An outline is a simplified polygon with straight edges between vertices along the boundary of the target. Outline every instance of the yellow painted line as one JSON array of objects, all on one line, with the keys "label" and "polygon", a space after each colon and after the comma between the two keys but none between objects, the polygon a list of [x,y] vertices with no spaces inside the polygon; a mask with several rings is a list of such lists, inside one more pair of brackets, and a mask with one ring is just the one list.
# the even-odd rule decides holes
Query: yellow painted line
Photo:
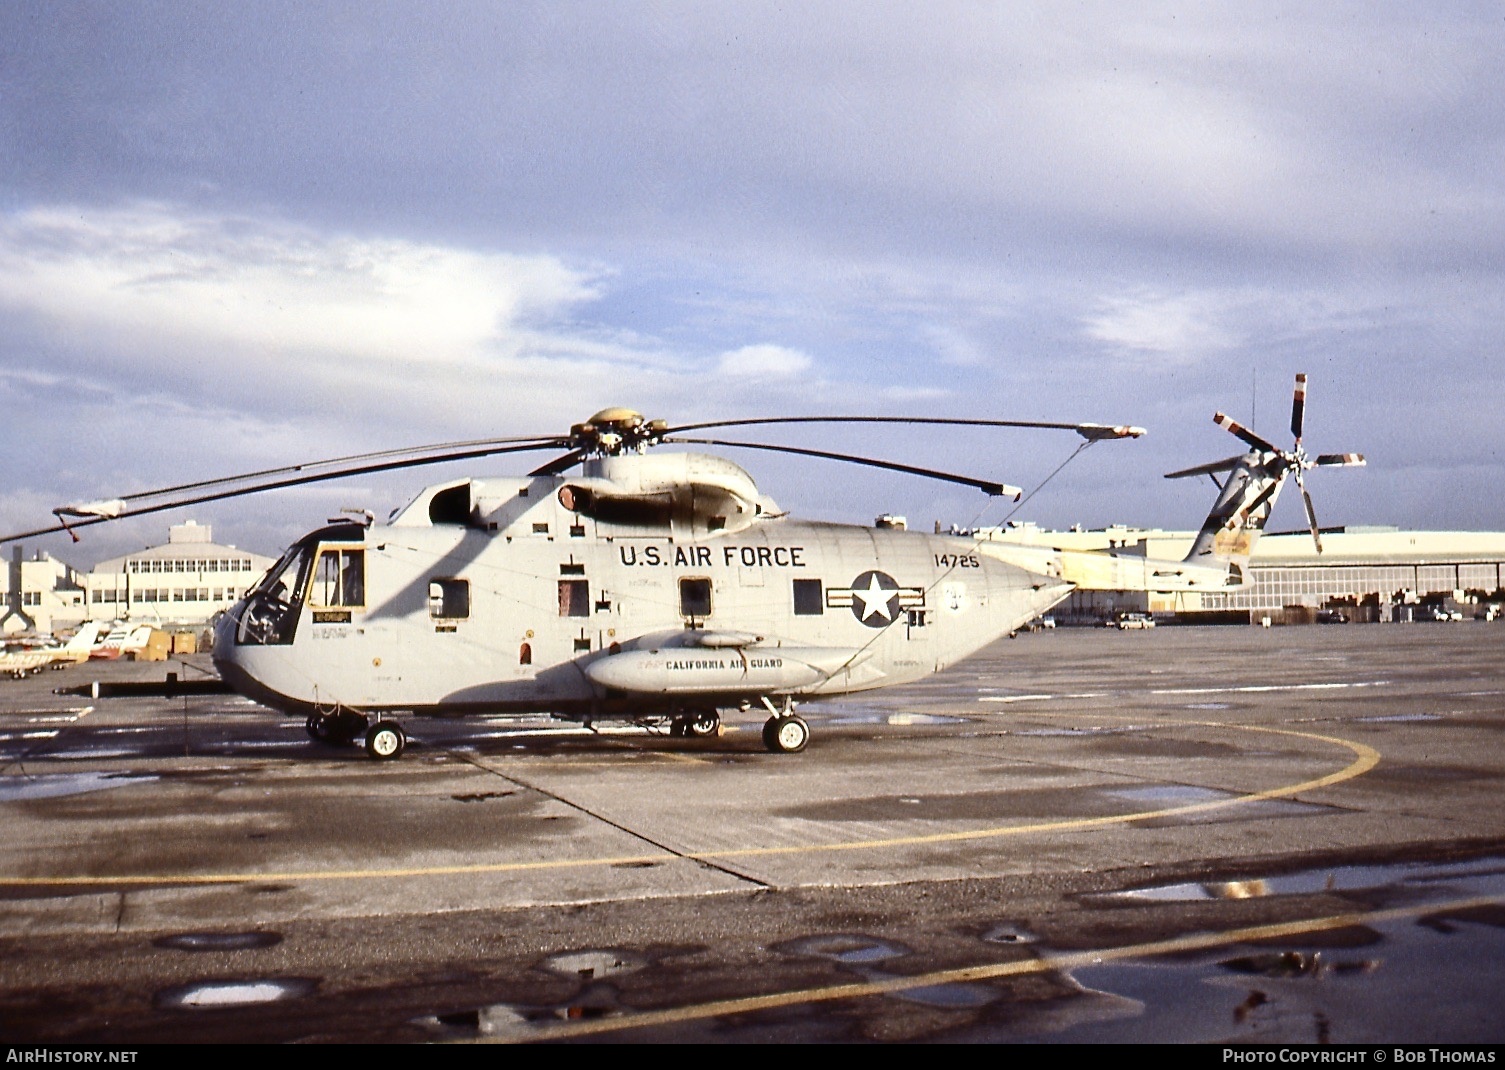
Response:
[{"label": "yellow painted line", "polygon": [[1365,913],[1357,912],[1214,932],[1198,933],[1160,941],[945,970],[906,977],[812,988],[629,1014],[622,1017],[546,1024],[502,1037],[479,1038],[465,1043],[528,1043],[676,1024],[801,1005],[892,994],[926,987],[987,981],[1006,977],[1066,971],[1105,963],[1175,954],[1235,944],[1290,937],[1363,925],[1375,925],[1428,914],[1452,912],[1503,903],[1505,897],[1489,896]]},{"label": "yellow painted line", "polygon": [[70,876],[0,877],[0,887],[83,886],[201,885],[277,881],[319,881],[486,874],[614,866],[671,860],[707,861],[940,844],[1116,826],[1141,821],[1209,812],[1297,795],[1332,786],[1365,774],[1379,762],[1380,754],[1368,745],[1335,737],[1290,729],[1194,721],[1176,723],[1216,729],[1233,729],[1305,739],[1350,750],[1356,759],[1342,769],[1318,778],[1230,798],[1149,811],[961,831],[856,841],[730,849],[715,851],[591,858],[375,869],[325,870],[215,874],[131,874],[111,876]]}]

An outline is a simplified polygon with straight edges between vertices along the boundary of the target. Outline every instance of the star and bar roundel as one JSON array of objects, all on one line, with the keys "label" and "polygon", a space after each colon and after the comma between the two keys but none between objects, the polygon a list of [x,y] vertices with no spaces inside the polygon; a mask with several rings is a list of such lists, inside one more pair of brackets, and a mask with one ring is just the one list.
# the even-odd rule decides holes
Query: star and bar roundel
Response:
[{"label": "star and bar roundel", "polygon": [[924,606],[924,591],[920,588],[901,587],[888,573],[869,569],[856,577],[849,588],[829,587],[826,592],[828,607],[849,606],[858,621],[869,627],[882,628],[892,624],[897,618],[901,610]]}]

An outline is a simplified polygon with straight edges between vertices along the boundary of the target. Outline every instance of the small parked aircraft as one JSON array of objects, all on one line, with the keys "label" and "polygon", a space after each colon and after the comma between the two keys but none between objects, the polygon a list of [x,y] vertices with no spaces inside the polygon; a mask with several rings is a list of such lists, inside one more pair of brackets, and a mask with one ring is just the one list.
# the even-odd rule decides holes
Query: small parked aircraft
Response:
[{"label": "small parked aircraft", "polygon": [[8,674],[17,678],[37,673],[47,668],[60,668],[87,660],[97,643],[100,626],[97,622],[85,622],[78,630],[73,637],[63,644],[52,643],[40,646],[20,647],[0,652],[0,674]]}]

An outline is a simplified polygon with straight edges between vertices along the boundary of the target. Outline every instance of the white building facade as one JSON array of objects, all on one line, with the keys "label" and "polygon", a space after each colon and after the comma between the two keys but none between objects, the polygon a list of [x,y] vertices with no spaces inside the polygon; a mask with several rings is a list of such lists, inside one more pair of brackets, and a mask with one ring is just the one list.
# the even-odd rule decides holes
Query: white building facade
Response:
[{"label": "white building facade", "polygon": [[202,625],[241,596],[275,562],[272,558],[212,542],[212,528],[190,521],[170,527],[168,543],[103,561],[82,577],[86,603],[84,620],[122,620],[164,626]]},{"label": "white building facade", "polygon": [[70,566],[42,552],[27,560],[21,547],[15,547],[9,559],[0,570],[0,602],[4,603],[0,615],[0,634],[11,635],[30,633],[48,634],[75,626],[84,618],[83,576]]}]

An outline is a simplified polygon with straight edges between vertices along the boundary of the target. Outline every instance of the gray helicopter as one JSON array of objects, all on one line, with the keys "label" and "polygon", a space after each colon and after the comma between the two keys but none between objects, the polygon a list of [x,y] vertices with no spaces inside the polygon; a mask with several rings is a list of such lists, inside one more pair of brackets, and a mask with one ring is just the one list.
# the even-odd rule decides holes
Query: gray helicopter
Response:
[{"label": "gray helicopter", "polygon": [[1248,584],[1248,558],[1287,476],[1301,483],[1314,538],[1318,527],[1301,474],[1314,466],[1363,464],[1358,454],[1307,456],[1301,445],[1306,376],[1298,376],[1292,420],[1295,448],[1284,451],[1219,413],[1214,419],[1251,447],[1245,454],[1170,475],[1211,475],[1220,493],[1187,558],[1160,562],[1137,554],[1021,546],[971,537],[794,519],[762,493],[746,470],[718,455],[654,450],[668,444],[764,450],[845,461],[976,487],[989,495],[1019,497],[1015,486],[891,462],[790,446],[694,437],[708,428],[797,423],[890,423],[1052,428],[1075,431],[1087,443],[1142,435],[1134,426],[898,417],[781,417],[671,426],[627,409],[604,409],[563,436],[493,439],[346,457],[54,509],[65,529],[283,487],[391,469],[528,451],[564,451],[524,477],[455,479],[429,486],[385,522],[335,522],[300,538],[223,618],[215,634],[213,661],[226,684],[257,703],[303,718],[310,737],[334,745],[362,740],[373,759],[395,760],[407,746],[402,718],[534,711],[585,724],[622,721],[684,737],[714,737],[729,711],[766,717],[761,738],[769,752],[799,753],[811,738],[799,702],[912,682],[955,663],[1049,610],[1077,589],[1169,591],[1223,590]]}]

